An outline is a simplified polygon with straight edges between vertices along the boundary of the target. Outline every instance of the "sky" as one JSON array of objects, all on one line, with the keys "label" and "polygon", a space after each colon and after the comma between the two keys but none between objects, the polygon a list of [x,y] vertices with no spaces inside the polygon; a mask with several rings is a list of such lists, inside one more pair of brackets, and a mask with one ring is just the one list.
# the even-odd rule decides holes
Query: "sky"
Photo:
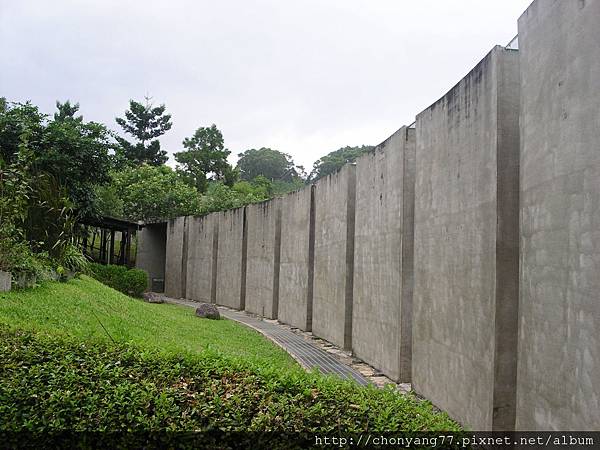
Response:
[{"label": "sky", "polygon": [[295,162],[309,169],[317,158],[346,145],[377,145],[402,126],[412,123],[416,115],[438,99],[474,67],[496,44],[505,45],[517,34],[517,20],[532,0],[95,0],[0,0],[0,95],[11,101],[31,101],[47,113],[53,113],[56,100],[79,102],[85,119],[99,121],[118,131],[114,118],[123,115],[131,98],[141,101],[148,93],[156,104],[165,103],[174,123],[172,129],[159,140],[169,154],[182,150],[181,142],[198,128],[215,123],[222,133],[234,163],[239,153],[252,148],[269,147],[292,155]]}]

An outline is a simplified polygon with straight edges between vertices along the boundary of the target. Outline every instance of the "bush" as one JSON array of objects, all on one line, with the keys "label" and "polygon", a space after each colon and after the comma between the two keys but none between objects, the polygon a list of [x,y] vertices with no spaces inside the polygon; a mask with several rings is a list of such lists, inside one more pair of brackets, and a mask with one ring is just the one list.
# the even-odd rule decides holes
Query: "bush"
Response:
[{"label": "bush", "polygon": [[129,269],[125,266],[111,265],[104,265],[93,263],[90,265],[91,275],[99,281],[121,292],[134,297],[141,297],[143,293],[148,287],[148,278],[146,272],[138,269]]},{"label": "bush", "polygon": [[[173,438],[183,439],[187,433],[172,433],[195,430],[203,433],[191,434],[201,441],[190,443],[190,448],[207,448],[201,440],[210,437],[220,440],[212,448],[312,448],[311,441],[304,442],[300,433],[311,433],[306,437],[314,442],[314,433],[339,433],[461,430],[446,414],[435,412],[431,404],[409,395],[400,395],[392,389],[363,388],[353,383],[297,372],[290,374],[262,374],[223,358],[216,353],[206,352],[200,357],[187,354],[169,355],[127,344],[116,344],[77,340],[60,335],[54,336],[13,329],[0,325],[0,421],[0,431],[34,431],[47,438],[57,431],[128,431],[120,436],[138,435],[147,439],[153,431],[171,431]],[[252,441],[265,432],[272,432],[267,437],[280,440],[261,446]],[[181,442],[174,441],[156,448],[182,448]],[[141,442],[120,448],[146,447]],[[111,433],[96,433],[95,438],[102,438]],[[115,448],[114,444],[93,446]]]}]

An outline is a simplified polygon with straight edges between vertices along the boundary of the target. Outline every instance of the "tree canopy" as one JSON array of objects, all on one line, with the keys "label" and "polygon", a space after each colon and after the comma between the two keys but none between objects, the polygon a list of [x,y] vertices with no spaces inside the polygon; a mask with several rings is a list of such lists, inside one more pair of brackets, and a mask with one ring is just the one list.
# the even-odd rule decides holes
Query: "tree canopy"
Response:
[{"label": "tree canopy", "polygon": [[38,108],[28,103],[22,104],[14,103],[6,105],[0,112],[0,158],[7,164],[16,163],[20,149],[26,147],[31,154],[31,172],[44,173],[53,177],[61,189],[65,189],[75,208],[84,215],[95,215],[94,185],[108,182],[111,163],[109,152],[113,147],[110,138],[110,133],[104,125],[94,122],[86,122],[80,117],[75,118],[74,113],[78,110],[71,107],[72,114],[65,114],[65,109],[59,108],[53,120],[49,120],[48,116],[39,112]]},{"label": "tree canopy", "polygon": [[258,176],[263,176],[272,181],[279,180],[286,181],[290,181],[301,176],[302,168],[295,165],[290,155],[273,149],[263,147],[259,149],[249,149],[242,153],[238,154],[239,159],[237,165],[242,180],[250,181]]},{"label": "tree canopy", "polygon": [[167,166],[151,166],[146,163],[138,167],[129,167],[113,174],[113,182],[108,186],[99,188],[98,194],[101,199],[101,206],[103,214],[114,217],[118,217],[134,221],[156,221],[179,216],[196,214],[200,213],[200,196],[196,189],[185,183],[174,170]]},{"label": "tree canopy", "polygon": [[171,115],[165,113],[166,109],[165,105],[154,106],[151,102],[151,97],[145,96],[145,105],[130,99],[129,106],[129,110],[125,110],[125,118],[115,118],[116,122],[120,125],[125,133],[130,135],[138,142],[132,143],[119,136],[117,139],[120,145],[119,152],[121,157],[126,161],[131,164],[137,165],[145,163],[157,166],[165,163],[168,159],[166,151],[161,150],[160,143],[157,139],[172,128]]},{"label": "tree canopy", "polygon": [[309,181],[315,181],[330,174],[335,172],[347,163],[355,161],[358,157],[366,153],[374,148],[373,146],[365,145],[352,147],[350,146],[343,147],[324,156],[319,159],[314,163],[312,172],[309,177]]},{"label": "tree canopy", "polygon": [[226,185],[231,185],[237,180],[237,174],[227,161],[230,151],[224,147],[224,140],[221,132],[214,124],[209,127],[199,127],[192,136],[184,139],[183,144],[184,150],[174,154],[176,160],[178,164],[178,170],[190,185],[195,186],[199,192],[206,192],[209,180],[218,181],[224,181]]}]

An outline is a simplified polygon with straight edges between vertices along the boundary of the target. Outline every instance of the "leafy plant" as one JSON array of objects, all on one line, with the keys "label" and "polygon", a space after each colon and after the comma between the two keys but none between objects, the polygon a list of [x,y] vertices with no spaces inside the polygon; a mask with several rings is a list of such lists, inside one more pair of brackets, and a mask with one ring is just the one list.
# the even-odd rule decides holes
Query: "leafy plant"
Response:
[{"label": "leafy plant", "polygon": [[129,269],[125,266],[113,265],[104,265],[93,262],[90,266],[90,274],[99,281],[121,292],[134,297],[141,297],[143,293],[148,287],[148,277],[145,271],[137,269]]}]

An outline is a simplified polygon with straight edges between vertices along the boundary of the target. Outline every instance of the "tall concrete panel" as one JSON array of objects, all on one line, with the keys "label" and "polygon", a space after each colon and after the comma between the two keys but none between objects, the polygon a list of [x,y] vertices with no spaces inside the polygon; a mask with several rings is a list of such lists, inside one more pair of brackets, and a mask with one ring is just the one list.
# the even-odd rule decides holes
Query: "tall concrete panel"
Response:
[{"label": "tall concrete panel", "polygon": [[415,208],[413,330],[413,385],[416,390],[471,429],[511,429],[514,425],[518,298],[518,222],[519,128],[518,123],[520,86],[518,52],[496,46],[473,70],[442,98],[417,116]]},{"label": "tall concrete panel", "polygon": [[352,307],[353,285],[354,242],[356,167],[348,164],[337,172],[319,180],[315,185],[315,231],[314,254],[314,286],[312,330],[314,334],[346,349],[352,349]]},{"label": "tall concrete panel", "polygon": [[245,310],[272,319],[278,318],[279,289],[280,253],[281,233],[281,217],[280,200],[276,198],[269,201],[246,206],[247,242],[246,301]]},{"label": "tall concrete panel", "polygon": [[246,253],[246,243],[245,207],[215,213],[218,224],[218,243],[216,289],[216,303],[225,306],[240,310],[245,309]]},{"label": "tall concrete panel", "polygon": [[393,379],[409,383],[411,375],[413,260],[413,233],[415,130],[403,127],[371,152],[356,161],[356,213],[355,234],[353,316],[353,351],[360,358],[374,366]]},{"label": "tall concrete panel", "polygon": [[314,251],[314,229],[313,186],[288,194],[280,199],[281,205],[281,234],[278,317],[280,321],[307,331],[312,331],[312,318]]},{"label": "tall concrete panel", "polygon": [[186,298],[195,301],[210,303],[215,301],[216,291],[216,281],[215,277],[216,273],[214,266],[216,259],[215,251],[217,235],[217,215],[212,214],[200,217],[188,217],[188,249],[186,283]]},{"label": "tall concrete panel", "polygon": [[184,298],[186,291],[186,277],[187,255],[187,217],[179,217],[168,221],[167,226],[166,252],[165,271],[165,295],[172,298]]},{"label": "tall concrete panel", "polygon": [[[158,223],[156,224],[149,224],[143,227],[138,234],[137,244],[136,267],[144,271],[148,274],[149,286],[149,290],[153,290],[164,291],[165,275],[167,223]],[[159,288],[162,283],[162,289]]]},{"label": "tall concrete panel", "polygon": [[517,428],[524,430],[598,430],[600,423],[600,93],[600,0],[539,0],[534,2],[519,20],[519,41],[521,57],[522,100],[521,113],[521,226],[520,333],[517,408]]}]

